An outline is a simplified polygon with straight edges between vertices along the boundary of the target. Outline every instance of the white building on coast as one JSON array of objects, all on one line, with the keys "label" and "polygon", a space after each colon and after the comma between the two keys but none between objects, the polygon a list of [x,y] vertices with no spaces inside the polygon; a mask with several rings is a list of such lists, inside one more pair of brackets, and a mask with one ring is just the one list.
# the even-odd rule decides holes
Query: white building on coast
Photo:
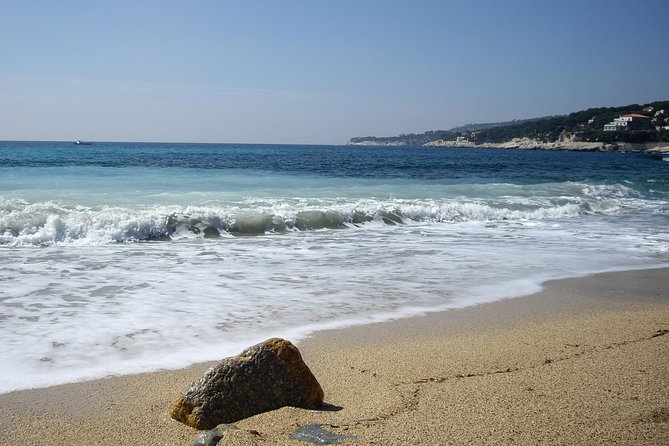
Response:
[{"label": "white building on coast", "polygon": [[615,120],[604,125],[604,131],[633,130],[640,130],[649,129],[651,126],[651,119],[647,116],[639,114],[626,114],[614,119]]}]

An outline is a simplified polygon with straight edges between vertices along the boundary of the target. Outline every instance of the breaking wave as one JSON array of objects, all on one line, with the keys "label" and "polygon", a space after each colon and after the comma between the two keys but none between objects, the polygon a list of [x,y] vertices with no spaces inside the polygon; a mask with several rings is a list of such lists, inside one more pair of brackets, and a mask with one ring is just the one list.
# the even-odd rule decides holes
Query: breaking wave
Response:
[{"label": "breaking wave", "polygon": [[667,202],[645,199],[634,190],[622,185],[593,185],[566,183],[548,192],[522,189],[512,191],[508,185],[499,185],[504,194],[481,198],[461,197],[438,200],[434,199],[249,199],[241,202],[207,203],[196,206],[110,207],[95,208],[52,202],[31,203],[16,199],[0,199],[0,246],[45,246],[64,243],[81,244],[95,244],[261,235],[294,231],[354,228],[369,224],[393,225],[419,223],[505,222],[571,218],[591,214],[614,215],[630,212],[664,212],[667,208]]}]

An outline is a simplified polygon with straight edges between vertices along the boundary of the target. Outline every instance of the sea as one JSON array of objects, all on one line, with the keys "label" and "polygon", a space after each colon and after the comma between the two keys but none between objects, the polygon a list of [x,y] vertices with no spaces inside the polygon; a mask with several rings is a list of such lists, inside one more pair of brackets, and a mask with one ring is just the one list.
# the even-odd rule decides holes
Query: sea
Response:
[{"label": "sea", "polygon": [[296,342],[319,330],[377,322],[511,298],[539,291],[544,281],[601,272],[669,266],[669,163],[639,153],[617,153],[406,147],[140,143],[0,142],[0,393],[118,375],[183,367],[240,353],[241,349],[275,335]]}]

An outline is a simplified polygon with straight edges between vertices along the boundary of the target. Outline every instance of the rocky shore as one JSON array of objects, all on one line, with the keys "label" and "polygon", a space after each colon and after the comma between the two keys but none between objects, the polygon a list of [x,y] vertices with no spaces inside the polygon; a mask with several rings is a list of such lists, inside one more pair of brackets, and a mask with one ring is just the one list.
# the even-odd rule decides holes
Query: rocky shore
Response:
[{"label": "rocky shore", "polygon": [[[426,143],[422,147],[445,148],[478,148],[544,150],[585,151],[622,152],[665,153],[669,153],[669,142],[635,143],[612,143],[575,141],[570,139],[559,140],[554,142],[544,142],[529,138],[515,138],[509,141],[501,143],[482,143],[478,144],[467,140],[439,140]],[[380,146],[399,147],[407,145],[397,141],[386,143],[373,140],[365,140],[353,142],[349,141],[346,145],[359,146]]]},{"label": "rocky shore", "polygon": [[431,142],[424,145],[426,147],[445,147],[478,148],[517,149],[542,150],[596,151],[617,152],[638,152],[661,153],[669,153],[669,143],[664,142],[648,143],[614,143],[592,142],[584,142],[565,139],[553,142],[542,142],[538,140],[529,138],[515,138],[509,141],[501,143],[488,143],[478,144],[468,141],[448,141],[440,140]]}]

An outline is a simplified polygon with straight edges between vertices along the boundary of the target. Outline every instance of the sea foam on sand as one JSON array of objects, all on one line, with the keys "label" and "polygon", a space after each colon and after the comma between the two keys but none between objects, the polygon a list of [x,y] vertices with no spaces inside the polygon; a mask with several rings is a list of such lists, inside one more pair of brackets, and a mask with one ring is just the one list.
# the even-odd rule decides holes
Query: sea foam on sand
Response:
[{"label": "sea foam on sand", "polygon": [[[547,283],[540,294],[386,323],[319,333],[299,345],[304,359],[322,385],[329,410],[319,411],[285,408],[249,418],[235,424],[240,430],[224,432],[224,445],[298,444],[289,435],[300,426],[317,423],[338,434],[358,437],[354,444],[594,444],[656,445],[669,443],[667,394],[669,343],[668,269],[618,272]],[[198,432],[170,419],[166,410],[173,397],[207,368],[203,365],[183,370],[128,376],[0,395],[0,407],[7,416],[0,417],[4,443],[36,445],[57,444],[87,445],[102,442],[109,445],[141,444],[186,445]]]}]

